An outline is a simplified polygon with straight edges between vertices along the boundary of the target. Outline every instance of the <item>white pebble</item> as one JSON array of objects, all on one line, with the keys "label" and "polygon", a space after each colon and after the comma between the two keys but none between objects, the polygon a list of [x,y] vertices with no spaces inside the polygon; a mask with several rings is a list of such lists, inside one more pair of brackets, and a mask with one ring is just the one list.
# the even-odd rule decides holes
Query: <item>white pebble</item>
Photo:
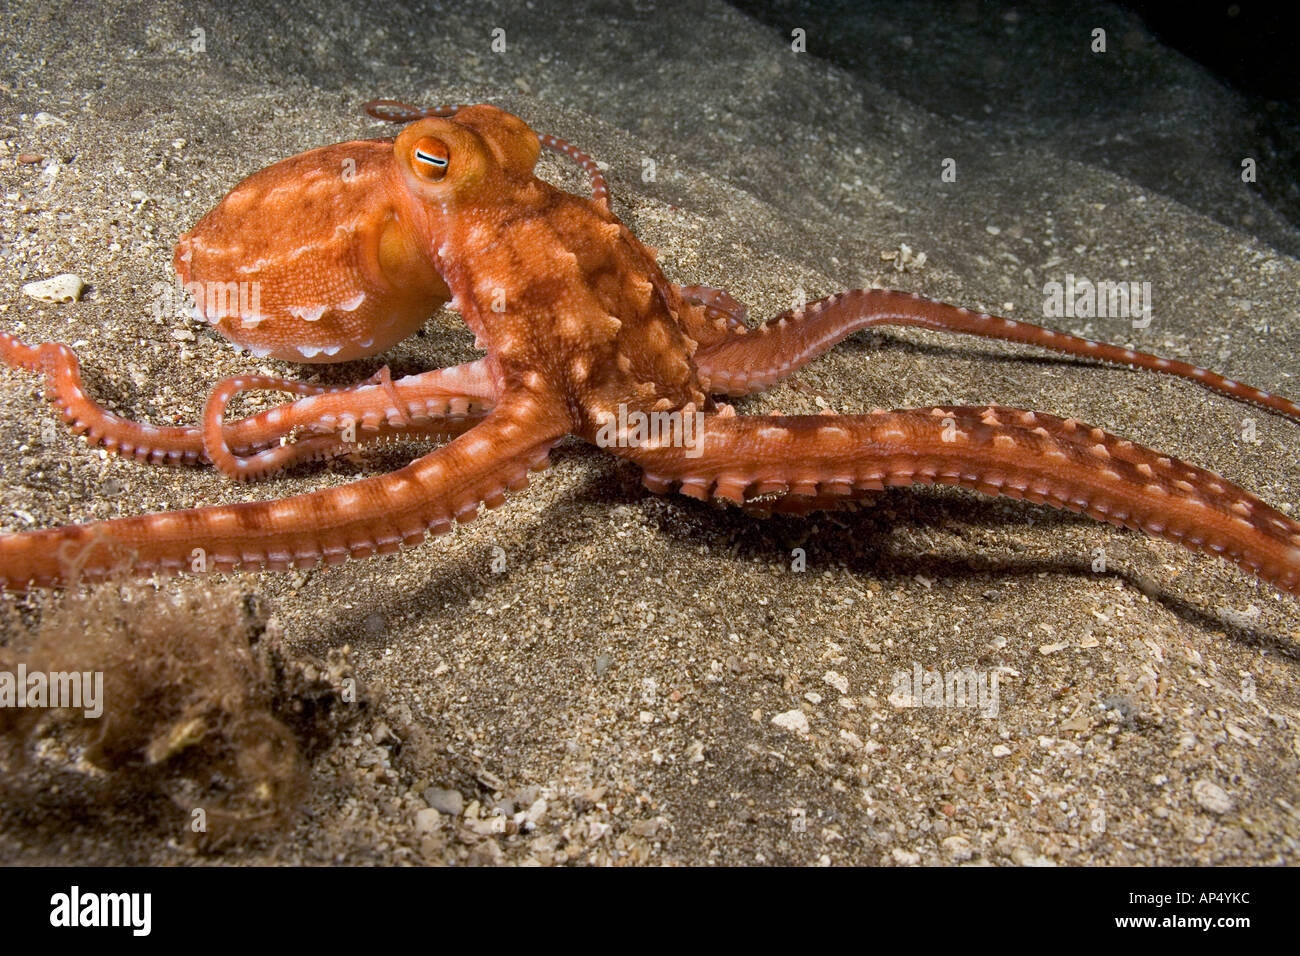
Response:
[{"label": "white pebble", "polygon": [[1193,795],[1199,805],[1212,813],[1221,814],[1228,812],[1233,808],[1232,800],[1222,788],[1208,780],[1198,780],[1193,786]]},{"label": "white pebble", "polygon": [[821,677],[824,682],[838,690],[841,695],[847,695],[849,688],[849,682],[847,678],[830,669]]},{"label": "white pebble", "polygon": [[86,285],[77,274],[65,273],[43,280],[35,281],[22,286],[21,291],[30,297],[47,302],[71,302],[79,300]]},{"label": "white pebble", "polygon": [[777,715],[771,719],[771,723],[784,729],[803,735],[810,734],[810,726],[806,716],[801,710],[795,709]]}]

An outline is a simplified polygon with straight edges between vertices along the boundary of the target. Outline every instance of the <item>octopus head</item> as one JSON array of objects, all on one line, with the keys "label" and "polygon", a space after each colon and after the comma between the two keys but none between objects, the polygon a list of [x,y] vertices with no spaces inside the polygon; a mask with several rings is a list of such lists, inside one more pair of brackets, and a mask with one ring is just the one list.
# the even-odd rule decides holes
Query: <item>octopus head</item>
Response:
[{"label": "octopus head", "polygon": [[413,194],[428,203],[446,207],[468,202],[490,202],[508,194],[510,182],[530,178],[540,150],[539,138],[522,120],[492,106],[480,105],[462,109],[450,118],[426,118],[411,124],[402,131],[395,143],[395,156],[407,185]]}]

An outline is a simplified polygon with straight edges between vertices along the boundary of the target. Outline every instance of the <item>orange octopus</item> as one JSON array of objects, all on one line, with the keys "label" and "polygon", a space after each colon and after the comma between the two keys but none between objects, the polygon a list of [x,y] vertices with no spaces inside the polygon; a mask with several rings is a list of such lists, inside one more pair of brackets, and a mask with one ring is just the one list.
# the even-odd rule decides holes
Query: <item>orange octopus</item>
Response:
[{"label": "orange octopus", "polygon": [[[716,289],[674,286],[645,247],[610,210],[603,178],[592,161],[566,142],[537,135],[519,118],[488,105],[419,110],[389,100],[366,106],[378,118],[410,123],[396,138],[342,143],[284,160],[247,178],[179,241],[174,263],[198,310],[222,334],[260,355],[305,362],[343,361],[374,355],[414,332],[441,303],[460,311],[485,358],[393,381],[386,368],[360,386],[336,390],[256,375],[220,382],[207,402],[201,427],[157,427],[116,417],[93,404],[82,387],[75,355],[61,343],[29,347],[0,332],[0,357],[45,376],[48,394],[74,429],[116,453],[157,462],[208,462],[239,480],[265,476],[294,462],[334,455],[379,438],[453,439],[398,471],[295,497],[146,515],[0,536],[0,583],[13,590],[127,573],[308,567],[393,552],[445,532],[525,487],[557,441],[572,433],[636,462],[650,490],[721,499],[761,511],[830,509],[894,486],[942,483],[1076,511],[1225,558],[1288,593],[1300,593],[1300,523],[1211,472],[1070,419],[998,406],[907,409],[858,415],[747,416],[709,396],[749,394],[786,377],[858,329],[893,323],[1002,339],[1188,378],[1208,388],[1300,420],[1300,407],[1201,368],[885,289],[839,293],[749,329],[742,305]],[[592,177],[593,197],[569,195],[533,175],[542,145],[573,157]],[[247,419],[225,421],[230,397],[248,388],[288,391],[302,397]]]}]

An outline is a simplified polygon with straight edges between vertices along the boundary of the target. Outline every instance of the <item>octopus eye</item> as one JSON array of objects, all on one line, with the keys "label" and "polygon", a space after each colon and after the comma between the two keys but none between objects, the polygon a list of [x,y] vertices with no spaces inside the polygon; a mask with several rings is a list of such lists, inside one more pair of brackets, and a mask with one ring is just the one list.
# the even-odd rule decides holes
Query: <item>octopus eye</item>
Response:
[{"label": "octopus eye", "polygon": [[430,182],[439,182],[445,177],[449,164],[449,155],[446,145],[438,139],[431,137],[423,137],[415,143],[412,152],[412,168],[419,177]]}]

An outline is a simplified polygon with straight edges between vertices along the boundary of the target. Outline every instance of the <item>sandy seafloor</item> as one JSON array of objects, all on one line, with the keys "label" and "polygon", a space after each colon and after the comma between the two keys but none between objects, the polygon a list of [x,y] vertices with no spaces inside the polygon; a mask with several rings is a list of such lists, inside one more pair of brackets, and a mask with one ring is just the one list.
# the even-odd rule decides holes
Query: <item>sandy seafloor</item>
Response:
[{"label": "sandy seafloor", "polygon": [[[1300,831],[1300,605],[1223,563],[1065,513],[946,489],[896,491],[861,513],[766,519],[645,491],[633,466],[570,439],[529,489],[448,538],[332,571],[229,576],[270,606],[291,650],[319,655],[349,644],[359,678],[386,694],[374,717],[315,759],[308,802],[284,836],[236,847],[213,859],[228,863],[433,863],[1134,864],[1295,862]],[[1194,64],[1159,45],[1132,16],[1101,4],[1072,17],[974,5],[883,7],[842,23],[882,62],[906,55],[928,65],[890,88],[790,48],[788,35],[719,3],[548,5],[149,4],[9,3],[1,28],[0,325],[28,340],[76,343],[91,390],[111,409],[143,420],[194,421],[215,379],[256,368],[297,375],[305,370],[242,355],[198,323],[152,317],[152,284],[168,280],[173,242],[244,176],[283,157],[331,142],[392,133],[357,113],[369,97],[497,103],[606,162],[616,211],[660,256],[671,279],[720,285],[753,304],[752,321],[785,308],[798,287],[813,297],[870,282],[1041,322],[1043,282],[1073,275],[1152,283],[1156,318],[1142,331],[1123,319],[1057,319],[1057,327],[1212,367],[1271,392],[1299,394],[1300,284],[1297,233],[1238,178],[1247,105]],[[1215,470],[1278,506],[1300,501],[1297,424],[1164,377],[1054,358],[1029,349],[904,330],[857,336],[783,386],[739,405],[753,413],[990,402],[1068,414]],[[207,503],[287,496],[397,466],[392,453],[309,468],[244,488],[206,470],[157,468],[107,456],[69,435],[33,440],[51,416],[31,375],[0,370],[1,527],[9,531]],[[38,806],[0,806],[0,858],[7,862],[190,863],[178,814],[43,795]],[[914,666],[1000,673],[1000,715],[891,703],[892,674]],[[1000,127],[1001,102],[945,119],[944,86],[983,68],[1015,76],[1019,60],[1058,137],[1022,109]],[[399,372],[472,359],[472,339],[451,317],[383,357]],[[78,304],[45,306],[19,295],[21,284],[70,270],[91,286]],[[532,830],[496,836],[480,816],[544,807]],[[458,791],[467,810],[416,824],[433,789]],[[881,255],[904,244],[928,257],[922,269],[899,272]],[[1110,142],[1142,184],[1079,157],[1105,154]],[[567,164],[544,157],[542,174],[577,190],[582,180]],[[1113,52],[1094,58],[1080,33],[1107,26]],[[328,383],[364,378],[377,361],[323,371]],[[806,735],[771,722],[793,710],[806,715]],[[958,159],[958,182],[938,181],[943,157]],[[47,168],[15,162],[21,151],[55,158]],[[807,550],[807,571],[789,570],[793,547]],[[493,548],[504,549],[509,570],[492,573]],[[205,53],[188,49],[193,28],[204,30]],[[495,27],[505,29],[506,52],[489,48]]]}]

